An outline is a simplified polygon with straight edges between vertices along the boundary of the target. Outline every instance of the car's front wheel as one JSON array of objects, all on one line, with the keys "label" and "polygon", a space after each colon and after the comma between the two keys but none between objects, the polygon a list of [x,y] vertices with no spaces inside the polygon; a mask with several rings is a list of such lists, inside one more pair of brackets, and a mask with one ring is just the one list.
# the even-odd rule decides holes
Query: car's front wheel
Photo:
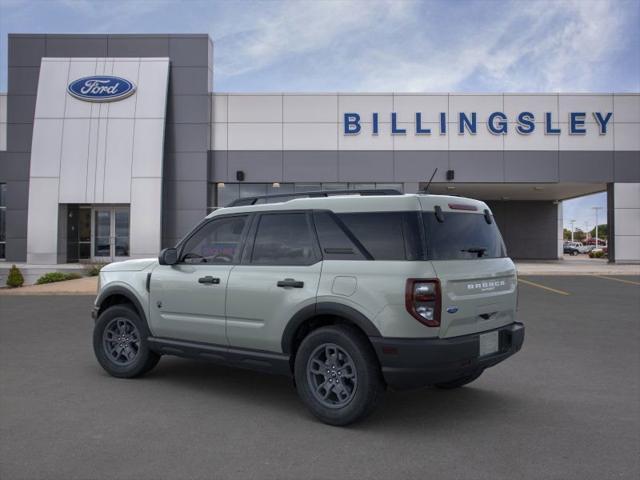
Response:
[{"label": "car's front wheel", "polygon": [[93,340],[94,353],[99,363],[110,375],[121,378],[130,378],[142,375],[151,370],[159,361],[161,356],[150,350],[147,339],[149,334],[146,324],[132,308],[126,305],[114,305],[103,311],[98,318],[94,327]]},{"label": "car's front wheel", "polygon": [[325,423],[339,426],[348,425],[365,417],[373,411],[381,399],[384,389],[384,384],[375,353],[362,333],[347,325],[334,325],[313,330],[302,342],[295,358],[295,377],[297,389],[302,400],[313,414]]}]

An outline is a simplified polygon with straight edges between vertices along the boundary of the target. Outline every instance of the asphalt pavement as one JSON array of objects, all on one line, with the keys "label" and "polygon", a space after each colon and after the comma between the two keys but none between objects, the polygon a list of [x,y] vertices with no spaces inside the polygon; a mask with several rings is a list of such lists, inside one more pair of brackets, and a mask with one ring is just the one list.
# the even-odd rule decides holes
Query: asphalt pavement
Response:
[{"label": "asphalt pavement", "polygon": [[321,424],[309,416],[288,379],[165,356],[153,372],[141,379],[121,380],[108,376],[95,361],[91,346],[92,322],[89,315],[92,296],[0,296],[0,479],[13,479],[155,479],[419,479],[638,479],[640,470],[640,277],[524,277],[519,296],[519,317],[528,327],[522,352],[488,371],[470,386],[449,392],[430,389],[405,392],[388,392],[381,408],[367,421],[345,429]]}]

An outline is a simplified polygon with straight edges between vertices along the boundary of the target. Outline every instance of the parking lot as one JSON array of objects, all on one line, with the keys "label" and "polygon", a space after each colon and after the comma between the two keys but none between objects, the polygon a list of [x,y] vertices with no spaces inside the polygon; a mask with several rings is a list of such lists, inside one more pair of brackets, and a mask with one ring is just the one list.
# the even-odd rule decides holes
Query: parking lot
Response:
[{"label": "parking lot", "polygon": [[345,429],[320,424],[305,411],[288,379],[166,356],[150,375],[138,380],[120,380],[107,376],[94,359],[91,346],[90,296],[0,296],[0,479],[243,479],[452,478],[585,479],[640,478],[640,278],[605,276],[522,277],[518,313],[527,326],[525,345],[520,354],[490,370],[470,386],[454,391],[424,390],[387,393],[384,404],[369,420]]}]

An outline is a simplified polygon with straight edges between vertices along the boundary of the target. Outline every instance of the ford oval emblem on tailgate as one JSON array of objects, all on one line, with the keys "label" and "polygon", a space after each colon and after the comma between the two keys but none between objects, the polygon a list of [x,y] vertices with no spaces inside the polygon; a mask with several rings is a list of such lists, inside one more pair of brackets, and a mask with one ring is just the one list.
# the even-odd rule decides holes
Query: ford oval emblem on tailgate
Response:
[{"label": "ford oval emblem on tailgate", "polygon": [[446,311],[451,314],[453,314],[457,312],[458,311],[458,307],[454,306],[449,306]]}]

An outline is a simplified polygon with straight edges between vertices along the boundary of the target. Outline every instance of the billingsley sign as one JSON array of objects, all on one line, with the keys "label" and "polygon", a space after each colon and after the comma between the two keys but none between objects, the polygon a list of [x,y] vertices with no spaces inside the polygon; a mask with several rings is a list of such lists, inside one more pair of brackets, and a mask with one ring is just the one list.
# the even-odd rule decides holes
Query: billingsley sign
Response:
[{"label": "billingsley sign", "polygon": [[[371,135],[377,135],[382,121],[378,112],[373,112],[370,119],[363,120],[359,113],[344,113],[344,135],[355,135],[361,133],[365,124],[370,127]],[[417,135],[429,135],[433,133],[443,135],[447,135],[448,122],[446,112],[439,112],[438,121],[429,125],[423,120],[421,112],[416,112],[412,122],[414,127],[413,132]],[[454,122],[457,134],[462,135],[466,133],[476,135],[478,127],[478,116],[476,112],[465,113],[461,111]],[[495,135],[506,135],[509,130],[509,119],[505,113],[497,111],[490,114],[485,120],[488,131]],[[519,113],[511,122],[515,122],[515,129],[517,133],[524,135],[532,134],[537,127],[534,113],[524,111]],[[587,112],[570,112],[568,116],[567,128],[570,135],[583,135],[587,133],[586,126]],[[560,135],[562,131],[552,112],[545,112],[543,120],[537,120],[543,123],[541,127],[546,135]],[[614,113],[591,112],[599,131],[600,135],[606,135],[608,125]],[[391,135],[407,135],[407,128],[401,127],[397,113],[390,113]],[[401,120],[406,122],[406,118]]]},{"label": "billingsley sign", "polygon": [[70,83],[67,88],[69,94],[81,100],[93,102],[104,102],[121,100],[133,94],[136,88],[134,84],[130,81],[120,77],[110,76],[91,76],[78,79]]}]

